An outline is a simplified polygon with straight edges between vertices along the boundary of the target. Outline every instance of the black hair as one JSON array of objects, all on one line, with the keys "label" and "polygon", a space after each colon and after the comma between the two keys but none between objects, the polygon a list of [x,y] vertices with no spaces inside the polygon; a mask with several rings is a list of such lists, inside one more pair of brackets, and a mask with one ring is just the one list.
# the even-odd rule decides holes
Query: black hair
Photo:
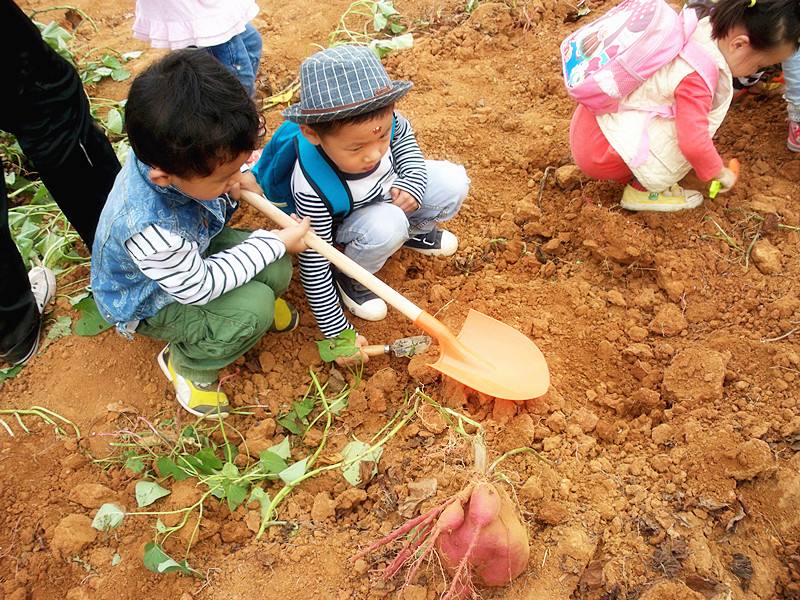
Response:
[{"label": "black hair", "polygon": [[348,125],[365,123],[376,119],[381,118],[394,111],[395,103],[364,113],[335,120],[318,123],[308,124],[318,135],[322,136],[330,134]]},{"label": "black hair", "polygon": [[253,102],[240,81],[216,59],[202,49],[187,49],[172,52],[151,65],[135,78],[131,86],[126,106],[125,125],[131,147],[138,158],[147,165],[157,167],[169,174],[181,177],[204,177],[209,175],[220,165],[256,148],[263,131],[262,122]]},{"label": "black hair", "polygon": [[742,26],[746,31],[752,47],[759,51],[771,50],[783,44],[792,43],[796,49],[800,44],[800,2],[796,0],[727,0],[719,0],[709,5],[705,2],[701,2],[707,10],[699,10],[701,17],[705,11],[709,15],[712,27],[712,37],[716,40],[723,38],[738,26]]}]

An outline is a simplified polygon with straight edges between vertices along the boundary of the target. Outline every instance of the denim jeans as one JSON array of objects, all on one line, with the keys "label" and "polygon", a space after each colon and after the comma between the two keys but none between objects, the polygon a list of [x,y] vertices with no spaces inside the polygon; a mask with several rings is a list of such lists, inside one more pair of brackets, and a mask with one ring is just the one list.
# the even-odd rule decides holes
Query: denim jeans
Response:
[{"label": "denim jeans", "polygon": [[800,122],[800,52],[798,52],[783,63],[783,68],[785,84],[785,92],[784,97],[787,102],[787,108],[789,119],[796,122]]},{"label": "denim jeans", "polygon": [[233,37],[226,42],[215,46],[205,47],[206,51],[216,58],[237,77],[246,89],[251,97],[255,95],[255,81],[259,66],[262,50],[262,38],[254,26],[248,23],[243,32]]},{"label": "denim jeans", "polygon": [[426,160],[428,183],[421,207],[416,211],[407,215],[403,210],[389,202],[375,202],[356,210],[345,218],[337,230],[335,238],[338,243],[345,245],[345,254],[371,273],[377,272],[391,255],[395,253],[412,235],[427,233],[438,224],[455,216],[468,192],[470,181],[463,166],[445,161]]}]

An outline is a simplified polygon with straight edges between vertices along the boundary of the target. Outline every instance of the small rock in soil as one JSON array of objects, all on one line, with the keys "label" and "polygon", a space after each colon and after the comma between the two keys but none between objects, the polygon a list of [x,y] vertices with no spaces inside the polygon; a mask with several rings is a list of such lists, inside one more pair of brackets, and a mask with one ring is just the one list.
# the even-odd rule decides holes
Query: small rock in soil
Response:
[{"label": "small rock in soil", "polygon": [[412,356],[408,363],[407,369],[410,376],[416,381],[423,384],[431,384],[437,379],[437,372],[427,365],[432,359],[431,355],[421,354],[419,355]]},{"label": "small rock in soil", "polygon": [[633,325],[626,330],[627,335],[631,339],[636,342],[641,342],[645,340],[648,335],[648,331],[643,327],[637,325]]},{"label": "small rock in soil", "polygon": [[707,348],[689,348],[677,354],[665,370],[663,378],[663,388],[679,401],[692,401],[718,400],[722,399],[726,367],[730,356]]},{"label": "small rock in soil", "polygon": [[570,417],[570,421],[578,425],[581,429],[583,433],[589,433],[594,430],[599,420],[598,416],[585,408],[581,408]]},{"label": "small rock in soil", "polygon": [[223,542],[228,543],[242,543],[250,539],[251,535],[246,524],[241,521],[235,521],[229,520],[224,523],[220,529],[220,535]]},{"label": "small rock in soil", "polygon": [[781,272],[783,267],[782,252],[768,241],[770,240],[760,239],[753,247],[750,256],[751,259],[760,272],[764,274],[776,274]]},{"label": "small rock in soil", "polygon": [[91,519],[84,515],[80,514],[72,514],[63,518],[56,526],[51,544],[52,549],[56,555],[65,558],[78,554],[95,540],[98,532],[91,525]]},{"label": "small rock in soil", "polygon": [[622,293],[617,290],[609,290],[606,295],[606,300],[611,304],[616,306],[625,307],[628,305]]},{"label": "small rock in soil", "polygon": [[99,508],[103,503],[110,502],[117,499],[115,493],[109,488],[101,484],[93,483],[85,483],[76,485],[70,493],[69,500],[90,509]]},{"label": "small rock in soil", "polygon": [[728,469],[728,473],[736,479],[741,481],[751,479],[763,473],[774,469],[774,455],[769,445],[765,441],[758,439],[750,439],[732,452],[728,453],[728,457],[735,460],[734,465]]},{"label": "small rock in soil", "polygon": [[539,476],[531,476],[523,485],[518,492],[521,500],[524,502],[534,502],[540,500],[544,497],[544,493]]},{"label": "small rock in soil", "polygon": [[674,437],[674,429],[671,425],[664,423],[652,429],[651,435],[653,442],[658,445],[662,445],[670,443]]},{"label": "small rock in soil", "polygon": [[557,525],[563,523],[568,519],[569,515],[568,511],[559,503],[554,501],[543,502],[537,513],[536,519],[541,522],[550,525]]},{"label": "small rock in soil", "polygon": [[648,326],[651,332],[668,337],[677,335],[687,327],[688,323],[681,309],[675,304],[670,303],[663,306],[651,321]]},{"label": "small rock in soil", "polygon": [[581,184],[582,171],[575,165],[569,164],[557,168],[555,172],[556,183],[564,190],[571,190]]},{"label": "small rock in soil", "polygon": [[434,406],[426,403],[421,405],[418,411],[420,422],[424,428],[432,433],[437,434],[444,432],[447,427],[447,424],[442,415]]},{"label": "small rock in soil", "polygon": [[365,490],[353,488],[355,489],[348,489],[335,498],[335,508],[338,510],[348,510],[361,503],[367,499],[367,494]]},{"label": "small rock in soil", "polygon": [[[257,457],[262,452],[274,444],[272,438],[276,430],[276,423],[274,419],[266,418],[256,425],[250,428],[246,434],[246,449],[249,455],[253,457]],[[244,444],[241,450],[245,450]]]},{"label": "small rock in soil", "polygon": [[369,569],[369,564],[363,559],[359,559],[355,561],[353,566],[354,570],[357,574],[362,575],[366,573]]},{"label": "small rock in soil", "polygon": [[262,373],[269,373],[274,367],[276,363],[275,357],[272,353],[268,351],[264,351],[259,354],[259,362],[261,369]]}]

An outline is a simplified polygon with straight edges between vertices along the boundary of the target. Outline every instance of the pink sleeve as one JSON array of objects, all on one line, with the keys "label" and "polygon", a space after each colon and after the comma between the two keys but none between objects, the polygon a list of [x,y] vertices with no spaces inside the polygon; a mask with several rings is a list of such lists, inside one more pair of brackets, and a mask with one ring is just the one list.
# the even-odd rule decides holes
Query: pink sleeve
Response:
[{"label": "pink sleeve", "polygon": [[708,116],[711,110],[713,98],[711,92],[700,75],[694,72],[685,77],[675,89],[675,117],[678,143],[680,150],[702,181],[709,181],[720,173],[724,165],[722,160],[713,143],[708,127]]}]

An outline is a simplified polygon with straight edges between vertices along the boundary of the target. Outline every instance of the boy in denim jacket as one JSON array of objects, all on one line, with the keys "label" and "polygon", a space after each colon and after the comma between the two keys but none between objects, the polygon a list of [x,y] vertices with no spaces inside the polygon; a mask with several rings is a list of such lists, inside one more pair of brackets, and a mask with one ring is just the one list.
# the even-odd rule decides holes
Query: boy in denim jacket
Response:
[{"label": "boy in denim jacket", "polygon": [[291,262],[285,253],[303,251],[302,237],[308,230],[308,220],[281,231],[242,231],[227,227],[240,188],[260,191],[252,175],[239,170],[261,137],[259,116],[245,89],[232,74],[203,50],[181,50],[168,55],[148,68],[132,84],[126,108],[126,127],[132,149],[102,212],[93,247],[92,287],[101,315],[129,337],[133,331],[169,342],[157,358],[162,370],[175,387],[178,402],[194,416],[225,416],[230,412],[227,396],[219,390],[218,372],[249,350],[268,331],[289,331],[298,324],[297,312],[281,298],[291,278]]}]

